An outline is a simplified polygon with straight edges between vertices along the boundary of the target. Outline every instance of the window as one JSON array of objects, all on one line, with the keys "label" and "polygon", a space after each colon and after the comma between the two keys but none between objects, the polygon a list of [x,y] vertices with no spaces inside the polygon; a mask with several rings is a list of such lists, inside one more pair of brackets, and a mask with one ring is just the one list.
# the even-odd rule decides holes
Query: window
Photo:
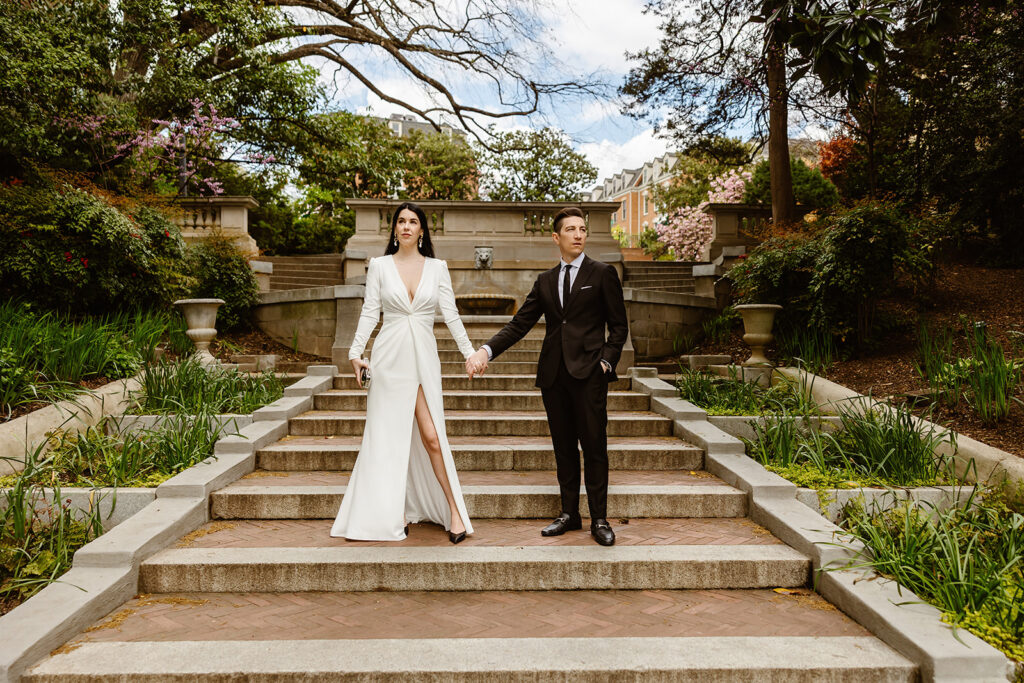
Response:
[{"label": "window", "polygon": [[643,195],[643,214],[645,215],[649,213],[649,198],[646,192]]},{"label": "window", "polygon": [[617,212],[613,212],[611,215],[611,221],[614,225],[617,221]]}]

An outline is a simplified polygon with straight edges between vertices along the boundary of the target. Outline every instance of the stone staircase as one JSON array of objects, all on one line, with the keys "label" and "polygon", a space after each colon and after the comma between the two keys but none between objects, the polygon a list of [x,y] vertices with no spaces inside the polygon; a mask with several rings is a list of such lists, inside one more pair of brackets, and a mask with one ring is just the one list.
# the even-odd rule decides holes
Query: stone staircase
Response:
[{"label": "stone staircase", "polygon": [[651,261],[653,262],[624,262],[624,279],[623,286],[628,288],[643,289],[675,293],[694,294],[693,263],[675,262]]},{"label": "stone staircase", "polygon": [[[493,363],[484,377],[470,381],[461,370],[461,357],[442,324],[438,326],[446,422],[475,535],[454,547],[441,527],[418,523],[404,542],[350,542],[328,536],[359,448],[366,397],[349,374],[336,377],[332,389],[315,396],[313,410],[290,419],[290,435],[257,451],[256,471],[211,494],[211,521],[142,563],[139,578],[141,594],[63,647],[24,677],[28,681],[343,680],[452,680],[917,681],[917,669],[809,589],[810,560],[747,519],[747,495],[702,470],[703,451],[672,436],[673,422],[650,410],[650,399],[621,378],[609,392],[609,518],[618,536],[614,548],[598,547],[585,530],[547,539],[538,532],[560,511],[554,460],[540,397],[532,382],[543,327]],[[470,327],[475,346],[486,340],[497,324]]]},{"label": "stone staircase", "polygon": [[268,261],[274,264],[270,279],[270,290],[283,290],[338,285],[344,282],[342,254],[324,254],[320,255],[288,256],[273,256],[261,257],[261,261]]}]

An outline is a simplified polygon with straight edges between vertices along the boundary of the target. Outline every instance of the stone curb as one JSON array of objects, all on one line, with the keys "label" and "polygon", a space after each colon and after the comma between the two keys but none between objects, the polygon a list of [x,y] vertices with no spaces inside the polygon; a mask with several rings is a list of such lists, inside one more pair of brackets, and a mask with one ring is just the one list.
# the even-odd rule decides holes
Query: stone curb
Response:
[{"label": "stone curb", "polygon": [[307,396],[295,395],[293,396],[286,396],[253,412],[252,418],[254,422],[287,420],[313,408],[313,396]]},{"label": "stone curb", "polygon": [[26,448],[35,449],[46,437],[47,433],[57,429],[80,432],[98,423],[105,415],[124,410],[127,405],[129,392],[139,389],[139,382],[134,377],[116,381],[76,396],[72,399],[49,405],[0,425],[0,461],[0,476],[15,473],[22,469]]},{"label": "stone curb", "polygon": [[797,499],[809,508],[820,513],[829,520],[835,522],[839,519],[844,508],[853,501],[857,501],[863,505],[881,511],[890,509],[898,503],[909,500],[926,510],[933,506],[938,511],[946,510],[954,506],[964,506],[969,502],[976,491],[975,487],[953,486],[937,486],[906,489],[900,488],[874,488],[824,489],[820,491],[801,487],[797,491]]},{"label": "stone curb", "polygon": [[859,622],[896,650],[919,665],[922,680],[949,683],[956,681],[985,681],[1005,683],[1012,666],[1002,653],[964,629],[959,629],[954,637],[951,627],[941,622],[941,613],[935,608],[926,604],[916,595],[893,581],[878,577],[875,573],[852,570],[827,571],[821,575],[818,589],[822,596],[848,614],[855,614]]},{"label": "stone curb", "polygon": [[[158,429],[170,420],[177,420],[180,416],[165,414],[147,414],[139,415],[119,414],[111,416],[106,425],[106,433],[110,435]],[[224,433],[229,434],[240,430],[252,423],[253,415],[233,414],[219,414],[212,416],[212,423]]]},{"label": "stone curb", "polygon": [[131,567],[137,569],[141,562],[177,539],[208,521],[208,507],[204,498],[164,498],[158,499],[114,529],[87,544],[74,554],[73,568],[118,568]]},{"label": "stone curb", "polygon": [[[947,683],[970,680],[1004,681],[1011,666],[1007,658],[995,648],[963,631],[956,633],[940,621],[940,613],[934,608],[910,611],[898,603],[920,601],[909,591],[903,588],[901,597],[894,582],[886,588],[878,588],[882,579],[853,581],[870,575],[837,569],[851,564],[864,549],[860,542],[851,541],[838,526],[797,500],[797,487],[788,481],[788,487],[775,481],[775,476],[745,454],[742,442],[709,422],[705,414],[704,420],[675,420],[676,435],[705,449],[706,469],[730,484],[747,492],[751,519],[766,528],[787,544],[811,558],[814,566],[816,590],[894,649],[918,664],[923,682]],[[821,378],[813,378],[812,396],[821,403],[816,388],[831,391],[833,402],[839,389],[847,401],[853,392]],[[652,400],[652,411],[662,408]],[[635,389],[639,377],[633,374],[633,380]],[[789,378],[800,378],[789,372]]]},{"label": "stone curb", "polygon": [[257,449],[282,438],[287,434],[288,422],[284,420],[266,420],[256,422],[240,431],[237,435],[227,436],[217,441],[214,448],[214,458],[230,454],[251,454]]},{"label": "stone curb", "polygon": [[[123,488],[105,487],[101,488],[67,487],[60,489],[61,498],[64,502],[70,500],[70,509],[76,512],[76,519],[85,519],[94,507],[98,504],[104,529],[109,530],[115,527],[146,507],[156,498],[154,488]],[[43,496],[39,501],[39,505],[48,507],[53,500],[55,490],[51,488],[43,488]],[[7,502],[4,494],[8,489],[0,489],[0,511],[6,510]]]},{"label": "stone curb", "polygon": [[72,637],[135,595],[138,583],[138,567],[94,568],[71,567],[62,577],[4,616],[0,620],[0,683],[17,683],[26,669],[45,657]]},{"label": "stone curb", "polygon": [[[735,437],[742,439],[752,440],[756,437],[752,423],[755,422],[763,423],[771,416],[755,415],[749,416],[708,416],[708,421],[723,431]],[[831,429],[837,428],[841,422],[840,418],[835,416],[814,416],[803,419],[810,423],[811,429],[820,430],[825,424]]]}]

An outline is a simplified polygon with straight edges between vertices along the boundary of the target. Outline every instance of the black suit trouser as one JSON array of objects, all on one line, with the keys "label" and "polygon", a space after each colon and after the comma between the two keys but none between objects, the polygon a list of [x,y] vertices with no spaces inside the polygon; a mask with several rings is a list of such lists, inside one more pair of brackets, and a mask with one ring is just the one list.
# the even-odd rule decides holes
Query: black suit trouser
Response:
[{"label": "black suit trouser", "polygon": [[608,384],[600,363],[587,379],[574,378],[567,370],[564,361],[560,359],[556,379],[552,387],[541,389],[554,449],[561,499],[562,511],[576,517],[579,512],[580,481],[581,477],[579,445],[583,449],[584,477],[591,519],[606,519],[606,510],[608,479],[607,432],[607,400]]}]

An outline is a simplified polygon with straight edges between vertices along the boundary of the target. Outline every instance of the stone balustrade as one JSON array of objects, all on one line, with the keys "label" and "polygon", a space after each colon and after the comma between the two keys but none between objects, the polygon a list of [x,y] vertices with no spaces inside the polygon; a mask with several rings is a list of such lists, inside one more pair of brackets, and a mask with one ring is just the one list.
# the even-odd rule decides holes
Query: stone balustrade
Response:
[{"label": "stone balustrade", "polygon": [[219,234],[228,239],[245,255],[256,255],[258,251],[257,243],[248,233],[248,211],[259,206],[258,202],[251,196],[218,196],[214,197],[186,197],[177,199],[175,203],[180,210],[174,220],[181,228],[183,238],[190,243],[198,242],[214,234]]},{"label": "stone balustrade", "polygon": [[[566,206],[575,206],[583,210],[589,231],[586,251],[593,258],[622,266],[620,245],[611,235],[611,214],[620,208],[619,202],[513,202],[424,200],[416,202],[426,213],[436,256],[447,261],[457,297],[484,296],[513,296],[519,306],[529,291],[537,274],[554,266],[558,260],[558,252],[551,238],[552,220],[556,212]],[[365,254],[369,257],[383,254],[389,234],[392,214],[402,200],[386,199],[348,199],[347,204],[355,213],[355,233],[346,244],[346,254]],[[362,284],[365,268],[346,258],[345,271],[346,284]],[[478,247],[490,247],[494,256],[484,278],[477,268],[476,251]]]}]

